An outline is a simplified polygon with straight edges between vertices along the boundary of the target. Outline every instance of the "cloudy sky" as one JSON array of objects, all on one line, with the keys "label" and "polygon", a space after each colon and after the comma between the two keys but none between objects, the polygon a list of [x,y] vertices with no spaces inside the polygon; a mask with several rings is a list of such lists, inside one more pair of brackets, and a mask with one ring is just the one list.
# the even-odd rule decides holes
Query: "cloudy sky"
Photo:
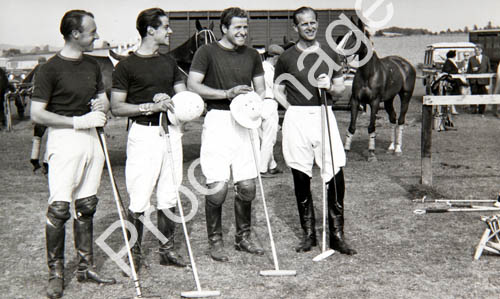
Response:
[{"label": "cloudy sky", "polygon": [[[136,36],[135,19],[141,10],[152,7],[159,7],[168,11],[191,10],[220,10],[232,6],[238,6],[248,10],[256,9],[263,10],[286,9],[293,10],[303,5],[321,9],[355,8],[356,0],[312,0],[307,1],[289,0],[234,0],[230,1],[188,0],[87,0],[0,0],[2,15],[0,19],[0,44],[27,45],[41,45],[62,46],[63,41],[59,31],[60,20],[66,10],[75,9],[85,9],[94,13],[100,36],[102,40],[106,40],[112,44],[128,41]],[[378,2],[382,4],[369,15],[374,21],[383,20],[386,15],[386,6],[392,4],[395,13],[384,28],[394,26],[416,28],[424,28],[434,31],[463,28],[468,25],[470,29],[475,24],[482,28],[490,21],[495,25],[500,25],[500,0],[478,0],[474,1],[464,0],[357,0],[361,4],[362,10],[370,12],[370,6]]]}]

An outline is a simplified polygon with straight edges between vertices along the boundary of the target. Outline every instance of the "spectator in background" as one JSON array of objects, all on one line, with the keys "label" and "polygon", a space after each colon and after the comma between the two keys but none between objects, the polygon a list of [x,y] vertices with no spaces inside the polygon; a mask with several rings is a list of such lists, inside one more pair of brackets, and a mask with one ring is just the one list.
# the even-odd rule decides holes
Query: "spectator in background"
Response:
[{"label": "spectator in background", "polygon": [[[492,93],[495,94],[500,94],[500,63],[497,68],[496,75],[497,80],[496,81],[495,87]],[[496,117],[500,117],[500,113],[498,111],[498,105],[496,104],[494,105],[493,106],[493,112]]]},{"label": "spectator in background", "polygon": [[[481,44],[476,45],[475,53],[476,55],[470,59],[467,71],[467,73],[472,74],[492,73],[490,62],[490,59],[485,55],[482,54],[483,48]],[[478,79],[470,79],[471,91],[471,95],[481,95],[488,94],[487,85],[489,85],[489,78],[480,78]],[[477,113],[483,115],[486,109],[486,105],[476,105],[472,106],[472,113]]]},{"label": "spectator in background", "polygon": [[6,121],[4,111],[4,94],[7,92],[9,84],[7,74],[3,68],[0,68],[0,131],[6,125]]},{"label": "spectator in background", "polygon": [[[451,75],[454,74],[458,74],[459,72],[459,68],[456,61],[456,52],[455,50],[451,50],[446,53],[447,58],[443,66],[442,71],[443,72]],[[460,88],[461,84],[459,83],[460,79],[455,79],[454,84],[452,84],[453,88],[449,94],[454,95],[459,95],[460,93]],[[450,105],[452,115],[457,115],[458,113],[456,110],[455,105]]]},{"label": "spectator in background", "polygon": [[[41,144],[41,140],[43,137],[47,128],[47,127],[40,124],[35,123],[34,125],[32,143],[32,150],[30,159],[30,163],[32,164],[34,172],[41,167],[39,161],[40,152]],[[36,76],[40,69],[43,64],[47,61],[45,57],[42,56],[38,58],[38,63],[22,82],[24,84],[35,83]],[[43,166],[44,166],[43,171],[44,175],[48,173],[48,168],[47,157],[44,157]]]},{"label": "spectator in background", "polygon": [[279,128],[278,104],[274,97],[273,90],[274,82],[274,67],[279,57],[285,50],[280,46],[272,43],[265,54],[265,60],[262,64],[265,72],[265,96],[263,105],[262,118],[263,118],[261,126],[258,131],[261,141],[261,146],[260,150],[261,154],[260,167],[260,172],[262,177],[271,177],[282,172],[277,166],[275,159],[274,161],[273,149],[276,142],[277,135]]}]

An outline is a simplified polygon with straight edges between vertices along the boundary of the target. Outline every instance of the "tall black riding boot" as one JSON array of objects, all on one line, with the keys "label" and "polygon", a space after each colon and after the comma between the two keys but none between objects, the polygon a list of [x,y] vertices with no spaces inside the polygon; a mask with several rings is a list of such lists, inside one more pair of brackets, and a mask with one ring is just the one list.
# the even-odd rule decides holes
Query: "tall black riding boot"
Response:
[{"label": "tall black riding boot", "polygon": [[[139,218],[145,214],[143,213],[135,213],[129,210],[128,209],[127,217],[127,221],[133,224],[136,230],[137,234],[137,239],[135,243],[131,246],[132,257],[134,264],[134,268],[136,272],[139,272],[142,264],[142,247],[141,247],[143,232],[143,223]],[[131,234],[127,229],[127,237],[130,242],[131,238]]]},{"label": "tall black riding boot", "polygon": [[344,225],[344,216],[343,202],[345,190],[345,185],[343,171],[342,168],[335,176],[335,184],[333,183],[334,179],[332,178],[328,184],[328,218],[330,242],[330,248],[340,252],[341,253],[349,255],[353,255],[357,253],[355,249],[351,248],[346,242],[344,238],[344,233],[343,229]]},{"label": "tall black riding boot", "polygon": [[63,296],[64,280],[64,254],[65,232],[65,222],[70,218],[69,207],[69,202],[56,201],[49,205],[47,213],[46,230],[46,244],[47,262],[49,270],[49,282],[47,290],[47,298],[60,298]]},{"label": "tall black riding boot", "polygon": [[210,250],[210,255],[214,260],[223,262],[227,262],[229,259],[223,248],[222,225],[221,221],[222,215],[222,206],[213,205],[209,200],[206,200],[205,208],[206,216],[206,222],[208,238]]},{"label": "tall black riding boot", "polygon": [[315,225],[315,217],[312,197],[310,187],[310,177],[306,174],[298,170],[291,168],[294,181],[295,193],[299,215],[300,223],[303,230],[303,238],[298,246],[295,248],[296,252],[306,252],[311,250],[313,246],[317,245]]},{"label": "tall black riding boot", "polygon": [[88,281],[95,282],[102,284],[112,284],[116,283],[116,280],[112,278],[106,278],[97,273],[93,261],[93,216],[95,213],[98,200],[95,196],[79,199],[75,201],[75,205],[76,219],[74,219],[74,242],[78,257],[78,265],[76,277],[79,282],[84,282]]},{"label": "tall black riding boot", "polygon": [[253,195],[244,193],[252,193],[252,186],[249,185],[244,187],[239,181],[236,185],[234,206],[235,208],[236,236],[235,234],[235,250],[244,251],[253,254],[260,255],[264,255],[264,250],[252,241],[251,236],[251,213],[252,201],[255,196],[255,186],[253,183]]},{"label": "tall black riding boot", "polygon": [[[182,257],[175,251],[174,244],[175,227],[176,223],[169,218],[162,210],[158,210],[157,213],[158,228],[161,233],[167,238],[167,242],[163,244],[159,240],[160,246],[159,250],[160,258],[160,265],[173,265],[179,267],[186,267],[187,265],[184,261]],[[172,214],[176,213],[175,212],[175,206],[169,209]]]}]

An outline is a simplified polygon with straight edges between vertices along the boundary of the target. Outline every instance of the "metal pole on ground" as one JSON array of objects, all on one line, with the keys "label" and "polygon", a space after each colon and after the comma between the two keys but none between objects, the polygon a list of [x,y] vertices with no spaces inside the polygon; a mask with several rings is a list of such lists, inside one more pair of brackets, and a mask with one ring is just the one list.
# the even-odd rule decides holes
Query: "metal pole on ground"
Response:
[{"label": "metal pole on ground", "polygon": [[248,129],[249,134],[251,143],[253,156],[257,173],[258,180],[264,209],[268,231],[270,240],[275,270],[263,270],[259,272],[260,275],[265,276],[295,276],[297,271],[293,270],[280,270],[278,262],[278,259],[272,233],[271,225],[268,213],[262,181],[259,168],[259,162],[257,158],[258,156],[253,134],[252,129]]},{"label": "metal pole on ground", "polygon": [[[326,158],[325,148],[326,144],[325,140],[325,136],[328,131],[328,136],[330,144],[330,148],[333,177],[333,188],[336,188],[335,179],[335,172],[333,156],[333,150],[331,142],[330,128],[327,108],[326,95],[326,91],[319,89],[318,90],[322,99],[321,108],[321,127],[322,141],[321,145],[322,149],[321,156],[322,154],[322,168],[321,172],[322,186],[322,194],[323,204],[322,223],[323,227],[322,236],[322,251],[320,254],[313,258],[313,261],[322,261],[330,256],[336,252],[332,249],[326,250],[326,227],[327,209],[327,205],[326,182],[324,176],[326,167],[325,156]],[[326,124],[329,131],[325,130],[325,117],[326,119]],[[337,192],[335,192],[335,196],[337,196]]]}]

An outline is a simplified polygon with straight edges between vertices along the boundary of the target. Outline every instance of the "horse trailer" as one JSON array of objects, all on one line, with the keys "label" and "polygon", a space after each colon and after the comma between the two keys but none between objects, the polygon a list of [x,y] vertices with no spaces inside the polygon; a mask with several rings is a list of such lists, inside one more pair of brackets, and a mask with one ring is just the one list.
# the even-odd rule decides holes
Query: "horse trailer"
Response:
[{"label": "horse trailer", "polygon": [[[299,38],[293,28],[293,11],[289,10],[249,10],[249,28],[248,45],[254,48],[266,48],[271,44],[276,44],[283,45],[290,41],[295,41]],[[212,21],[214,24],[214,32],[217,38],[221,38],[220,23],[220,17],[221,11],[172,11],[168,13],[171,27],[174,32],[170,39],[170,50],[175,49],[196,32],[195,20],[199,20],[203,26],[208,27]],[[342,13],[354,23],[358,23],[358,17],[353,9],[326,9],[324,10],[317,10],[319,26],[318,35],[318,40],[322,43],[326,43],[325,32],[328,25],[339,18]],[[337,26],[332,33],[334,39],[347,33],[349,29],[344,26]]]},{"label": "horse trailer", "polygon": [[491,68],[496,71],[498,65],[500,61],[500,29],[488,29],[486,30],[475,30],[469,32],[469,41],[476,44],[481,44],[483,47],[483,53],[490,58]]}]

